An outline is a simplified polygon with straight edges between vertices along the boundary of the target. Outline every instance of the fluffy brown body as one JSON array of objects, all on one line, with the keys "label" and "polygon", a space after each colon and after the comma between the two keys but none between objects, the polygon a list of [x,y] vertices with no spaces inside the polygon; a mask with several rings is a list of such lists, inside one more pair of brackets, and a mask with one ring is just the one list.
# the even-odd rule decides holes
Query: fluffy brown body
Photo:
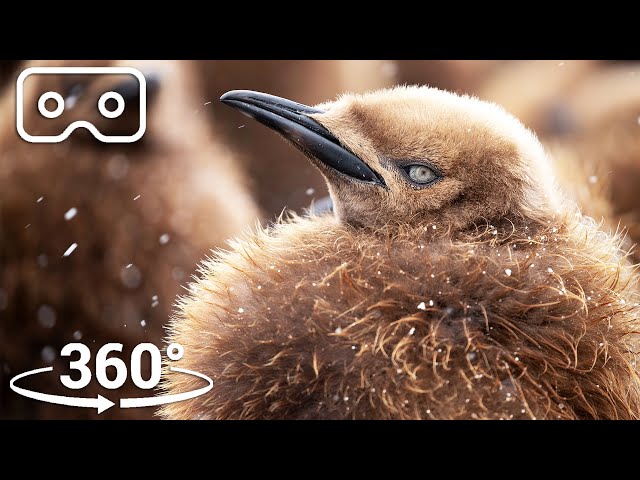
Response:
[{"label": "fluffy brown body", "polygon": [[[231,249],[202,264],[201,278],[192,285],[172,323],[168,340],[183,344],[186,354],[178,366],[202,372],[214,379],[212,394],[164,407],[161,414],[168,418],[352,418],[409,419],[527,418],[548,419],[631,419],[640,416],[640,386],[636,368],[638,313],[637,278],[621,247],[621,240],[602,231],[555,187],[547,156],[533,135],[495,106],[429,89],[399,89],[346,98],[324,106],[326,113],[313,116],[386,180],[386,189],[351,183],[323,167],[336,207],[336,216],[289,220],[233,243]],[[392,159],[428,160],[443,173],[442,180],[426,188],[413,188],[403,180]],[[197,389],[199,379],[167,372],[164,386],[173,393]]]},{"label": "fluffy brown body", "polygon": [[[640,405],[632,333],[637,329],[638,299],[629,282],[630,270],[616,254],[617,241],[588,226],[573,233],[555,225],[528,237],[487,231],[475,237],[451,242],[448,235],[433,234],[431,228],[398,230],[386,234],[339,225],[334,218],[298,219],[257,235],[203,266],[203,277],[192,289],[194,297],[182,301],[179,323],[174,324],[171,340],[180,342],[188,352],[179,366],[199,371],[216,379],[213,394],[203,399],[167,405],[162,413],[169,418],[371,418],[376,419],[551,418],[637,418]],[[198,380],[176,375],[169,378],[171,391],[188,391],[199,387]]]},{"label": "fluffy brown body", "polygon": [[[20,372],[52,364],[55,373],[39,376],[31,385],[40,392],[69,395],[56,377],[68,366],[68,359],[50,359],[66,344],[77,340],[89,346],[93,353],[107,341],[125,344],[124,359],[136,344],[149,341],[160,346],[164,326],[175,297],[199,260],[210,248],[252,224],[258,213],[234,166],[233,158],[211,138],[207,126],[194,113],[192,65],[183,62],[156,64],[136,65],[145,72],[168,66],[172,69],[161,73],[160,86],[149,102],[149,127],[142,141],[128,145],[104,145],[77,131],[59,145],[38,145],[25,143],[17,135],[14,122],[14,90],[7,90],[1,108],[3,121],[0,136],[0,373],[2,389],[0,411],[7,418],[72,418],[96,416],[95,410],[60,407],[25,399],[8,390],[9,378]],[[103,132],[110,132],[108,121],[99,118],[94,101],[113,85],[89,82],[75,108],[78,115],[96,123]],[[99,417],[151,417],[153,409],[122,410],[114,408]],[[98,392],[116,401],[113,392],[89,386],[76,394],[92,397]],[[129,385],[118,391],[118,396],[140,396],[141,392]],[[64,86],[51,81],[44,88],[64,93]],[[77,249],[66,258],[62,255],[72,243],[77,243]],[[65,221],[65,212],[76,207],[77,216]],[[37,96],[24,103],[30,106],[36,104]],[[115,126],[122,129],[127,120],[123,118]],[[27,95],[40,90],[33,84]],[[87,62],[64,62],[86,66]]]}]

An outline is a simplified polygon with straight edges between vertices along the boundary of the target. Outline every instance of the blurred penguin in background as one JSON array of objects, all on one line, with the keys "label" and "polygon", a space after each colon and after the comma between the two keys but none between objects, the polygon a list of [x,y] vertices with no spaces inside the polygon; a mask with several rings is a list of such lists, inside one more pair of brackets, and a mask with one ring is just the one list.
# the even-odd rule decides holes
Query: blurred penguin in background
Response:
[{"label": "blurred penguin in background", "polygon": [[[111,341],[125,344],[121,358],[127,359],[133,346],[145,341],[159,344],[174,299],[202,256],[254,222],[259,214],[233,156],[215,140],[193,92],[197,89],[196,69],[192,62],[135,62],[56,61],[24,64],[20,66],[135,66],[145,74],[147,86],[147,131],[140,141],[130,144],[102,144],[81,128],[58,144],[29,144],[17,136],[15,122],[15,89],[5,89],[0,104],[0,321],[0,418],[92,418],[97,410],[56,406],[23,398],[9,390],[9,378],[27,370],[52,365],[55,372],[22,381],[22,386],[53,394],[68,394],[58,379],[70,360],[58,356],[63,345],[78,341],[90,347],[94,360],[97,348]],[[104,135],[130,135],[139,128],[140,85],[133,76],[39,76],[25,79],[25,128],[34,135],[59,134],[69,123],[81,119],[91,121]],[[125,101],[126,109],[116,120],[101,116],[96,106],[101,93],[117,91]],[[49,90],[63,95],[65,111],[56,119],[45,119],[37,110],[38,97]],[[118,398],[145,395],[128,383],[116,392],[99,388],[95,381],[74,395],[94,398],[99,393],[116,402]],[[99,418],[150,418],[153,409],[112,409]],[[143,364],[143,378],[149,378],[148,365]]]},{"label": "blurred penguin in background", "polygon": [[[589,211],[595,206],[583,198],[594,198],[592,193],[581,191],[574,196],[583,209],[597,221],[604,219],[611,230],[626,230],[628,246],[636,245],[633,251],[635,261],[640,261],[640,253],[637,246],[640,242],[640,197],[637,192],[640,181],[640,63],[623,63],[605,66],[589,74],[562,99],[562,106],[567,124],[571,127],[564,131],[548,137],[546,142],[549,149],[559,160],[558,178],[567,177],[577,179],[581,177],[591,192],[597,192],[604,210]],[[573,186],[582,182],[574,181]]]},{"label": "blurred penguin in background", "polygon": [[587,60],[570,61],[552,60],[528,60],[524,61],[505,61],[482,83],[475,93],[482,99],[494,102],[500,105],[543,138],[550,135],[562,134],[572,128],[564,100],[583,79],[602,66],[603,62]]}]

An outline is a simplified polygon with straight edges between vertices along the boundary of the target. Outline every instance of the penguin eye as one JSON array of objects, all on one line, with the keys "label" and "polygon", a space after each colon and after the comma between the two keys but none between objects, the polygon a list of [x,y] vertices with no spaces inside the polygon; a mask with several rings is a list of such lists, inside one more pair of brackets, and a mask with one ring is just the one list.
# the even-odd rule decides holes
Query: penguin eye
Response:
[{"label": "penguin eye", "polygon": [[430,184],[441,177],[432,169],[427,166],[420,164],[414,164],[403,167],[409,178],[414,182],[418,184],[423,185]]}]

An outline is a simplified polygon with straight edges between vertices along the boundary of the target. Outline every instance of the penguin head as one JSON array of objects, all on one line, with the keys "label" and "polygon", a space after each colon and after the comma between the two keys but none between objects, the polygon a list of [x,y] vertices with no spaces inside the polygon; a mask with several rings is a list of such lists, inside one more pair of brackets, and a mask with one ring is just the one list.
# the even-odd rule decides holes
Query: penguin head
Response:
[{"label": "penguin head", "polygon": [[543,222],[550,212],[558,211],[561,203],[555,188],[549,159],[537,138],[516,119],[494,104],[428,87],[398,87],[359,95],[345,94],[335,101],[310,107],[274,96],[250,91],[231,91],[222,96],[221,101],[236,108],[278,132],[302,151],[326,178],[336,214],[341,221],[356,226],[377,226],[390,223],[415,224],[435,223],[453,229],[462,229],[472,225],[491,223],[503,218],[520,217]]}]

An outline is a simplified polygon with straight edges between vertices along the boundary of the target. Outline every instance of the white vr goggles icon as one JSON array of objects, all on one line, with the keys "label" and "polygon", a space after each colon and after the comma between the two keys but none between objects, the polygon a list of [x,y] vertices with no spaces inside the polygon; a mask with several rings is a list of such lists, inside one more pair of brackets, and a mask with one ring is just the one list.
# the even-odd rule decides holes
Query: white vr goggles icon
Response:
[{"label": "white vr goggles icon", "polygon": [[[18,133],[23,140],[32,143],[60,143],[69,137],[72,132],[78,128],[85,128],[98,140],[105,143],[132,143],[138,140],[144,135],[146,128],[146,79],[140,71],[132,67],[31,67],[24,70],[18,77],[16,87],[16,124]],[[30,75],[49,75],[53,74],[62,75],[108,74],[131,75],[138,79],[140,91],[139,129],[132,135],[104,135],[90,122],[83,120],[73,122],[59,135],[48,136],[32,135],[26,132],[24,125],[24,82]],[[65,108],[65,100],[59,93],[50,91],[40,96],[38,103],[38,111],[46,118],[55,118],[61,115]],[[98,109],[101,115],[107,118],[116,118],[125,110],[125,103],[123,98],[119,93],[110,91],[103,94],[98,101]],[[45,107],[45,103],[52,99],[58,104],[54,111],[49,110]],[[108,100],[116,100],[117,108],[112,111],[108,110],[105,105]]]}]

